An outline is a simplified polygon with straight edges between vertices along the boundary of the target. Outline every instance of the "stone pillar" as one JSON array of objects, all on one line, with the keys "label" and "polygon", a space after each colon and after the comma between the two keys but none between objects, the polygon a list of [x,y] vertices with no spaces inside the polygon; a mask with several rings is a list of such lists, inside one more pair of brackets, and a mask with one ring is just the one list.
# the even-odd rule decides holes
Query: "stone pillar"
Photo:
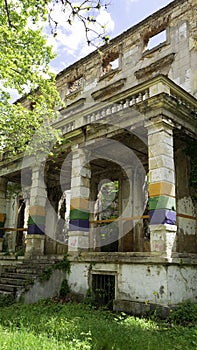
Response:
[{"label": "stone pillar", "polygon": [[1,177],[0,179],[0,252],[2,252],[3,244],[4,229],[3,231],[1,228],[3,228],[5,223],[6,217],[6,197],[7,185],[7,181],[6,179]]},{"label": "stone pillar", "polygon": [[162,256],[170,257],[172,252],[175,248],[176,233],[177,229],[176,222],[176,210],[175,187],[175,173],[174,160],[173,137],[173,128],[170,122],[165,121],[160,118],[149,122],[147,122],[148,134],[149,169],[149,201],[150,223],[150,246],[152,252],[159,252]]},{"label": "stone pillar", "polygon": [[46,187],[44,181],[44,177],[43,170],[40,166],[40,168],[34,168],[32,171],[32,183],[30,193],[30,205],[29,209],[28,228],[28,233],[26,237],[26,256],[36,255],[40,255],[44,254],[45,229],[45,208],[47,195],[46,191]]},{"label": "stone pillar", "polygon": [[88,150],[80,149],[78,145],[72,148],[72,163],[71,186],[70,216],[69,232],[68,247],[68,251],[74,251],[89,250],[89,207],[90,185],[90,180],[91,174],[89,162],[88,157]]}]

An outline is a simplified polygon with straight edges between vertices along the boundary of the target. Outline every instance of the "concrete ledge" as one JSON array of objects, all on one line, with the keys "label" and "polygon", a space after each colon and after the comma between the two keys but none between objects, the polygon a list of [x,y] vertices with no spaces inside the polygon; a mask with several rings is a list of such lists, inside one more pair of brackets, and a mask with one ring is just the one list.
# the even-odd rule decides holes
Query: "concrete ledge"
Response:
[{"label": "concrete ledge", "polygon": [[168,317],[170,313],[171,307],[162,305],[153,304],[140,302],[125,300],[114,300],[113,303],[113,310],[119,312],[123,311],[130,314],[137,316],[145,316],[152,313],[156,312],[157,316],[158,316],[163,319],[167,318]]},{"label": "concrete ledge", "polygon": [[125,264],[123,263],[132,264],[156,264],[171,265],[173,264],[182,266],[185,265],[197,265],[197,254],[184,254],[184,256],[180,256],[177,254],[172,258],[163,257],[160,253],[154,252],[150,253],[150,252],[107,252],[74,252],[68,251],[68,257],[71,262],[79,262],[102,263],[112,263]]}]

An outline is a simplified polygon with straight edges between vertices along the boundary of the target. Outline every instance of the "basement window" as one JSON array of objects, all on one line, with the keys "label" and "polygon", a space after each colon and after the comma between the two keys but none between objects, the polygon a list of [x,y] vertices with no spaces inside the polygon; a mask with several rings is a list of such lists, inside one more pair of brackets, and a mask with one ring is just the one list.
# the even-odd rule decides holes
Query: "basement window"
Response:
[{"label": "basement window", "polygon": [[161,45],[162,44],[166,43],[167,39],[167,34],[166,29],[165,29],[156,34],[144,39],[144,51],[151,50]]},{"label": "basement window", "polygon": [[115,277],[114,275],[100,274],[92,274],[92,288],[93,296],[98,307],[99,306],[105,306],[110,309],[113,309],[113,301],[115,298]]}]

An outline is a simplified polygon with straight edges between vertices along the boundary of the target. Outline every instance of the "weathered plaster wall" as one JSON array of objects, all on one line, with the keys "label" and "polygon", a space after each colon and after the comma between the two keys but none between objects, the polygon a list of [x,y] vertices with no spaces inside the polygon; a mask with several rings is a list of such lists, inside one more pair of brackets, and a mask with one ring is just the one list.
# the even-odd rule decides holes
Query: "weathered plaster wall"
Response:
[{"label": "weathered plaster wall", "polygon": [[[95,52],[77,62],[60,73],[57,78],[57,85],[61,93],[62,99],[66,98],[69,104],[82,98],[86,99],[85,103],[93,104],[94,100],[98,101],[102,101],[111,96],[116,92],[121,91],[136,85],[160,73],[167,75],[175,82],[193,95],[197,97],[197,76],[196,59],[197,55],[196,46],[196,25],[195,2],[194,0],[181,1],[176,1],[146,19],[111,41],[109,45],[102,48],[102,56]],[[106,56],[113,56],[113,53],[119,54],[119,67],[108,73],[103,75],[101,73],[102,62]],[[145,43],[149,38],[165,28],[167,32],[167,41],[150,50],[145,49]],[[72,81],[77,81],[80,76],[81,82],[75,91],[69,94],[67,92],[67,85]],[[107,87],[110,88],[104,94],[98,92]],[[113,89],[113,84],[116,84],[116,90]],[[81,100],[82,108],[84,101]]]},{"label": "weathered plaster wall", "polygon": [[47,281],[40,282],[40,280],[39,279],[35,280],[35,281],[32,287],[30,287],[28,291],[23,294],[24,293],[19,293],[17,297],[19,301],[21,300],[26,303],[34,303],[42,299],[50,298],[59,295],[61,284],[66,277],[66,273],[61,271],[62,270],[56,270],[52,272],[52,274],[49,280]]},{"label": "weathered plaster wall", "polygon": [[144,311],[148,304],[164,306],[172,306],[189,299],[196,303],[197,293],[196,287],[197,283],[196,265],[190,266],[182,261],[182,265],[176,264],[167,265],[162,263],[158,264],[146,263],[127,263],[123,264],[115,263],[96,263],[92,264],[86,263],[80,263],[72,262],[71,274],[68,279],[71,290],[80,294],[86,295],[89,288],[91,289],[91,274],[110,274],[115,275],[115,303],[117,310],[132,311],[132,303],[134,303],[133,308],[136,302],[144,305]]}]

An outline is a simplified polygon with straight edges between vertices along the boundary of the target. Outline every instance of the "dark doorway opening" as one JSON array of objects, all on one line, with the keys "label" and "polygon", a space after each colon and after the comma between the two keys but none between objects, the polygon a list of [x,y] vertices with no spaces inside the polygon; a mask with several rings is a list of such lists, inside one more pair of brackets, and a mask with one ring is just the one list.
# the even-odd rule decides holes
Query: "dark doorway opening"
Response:
[{"label": "dark doorway opening", "polygon": [[[25,209],[26,205],[25,204],[25,200],[23,199],[19,199],[18,219],[17,222],[17,228],[21,228],[20,229],[24,227],[25,213]],[[17,231],[16,238],[16,251],[17,251],[24,248],[24,231],[20,230],[21,231]]]}]

